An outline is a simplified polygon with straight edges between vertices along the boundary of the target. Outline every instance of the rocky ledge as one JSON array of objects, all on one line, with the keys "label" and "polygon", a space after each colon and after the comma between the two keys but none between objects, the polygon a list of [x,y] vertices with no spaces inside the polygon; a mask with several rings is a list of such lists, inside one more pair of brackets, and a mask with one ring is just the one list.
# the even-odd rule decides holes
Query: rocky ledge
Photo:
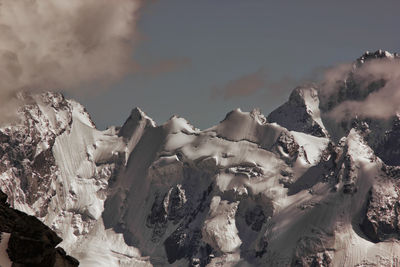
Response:
[{"label": "rocky ledge", "polygon": [[12,267],[68,267],[78,266],[79,262],[75,258],[68,256],[62,248],[56,247],[62,240],[58,235],[32,215],[30,216],[20,211],[11,208],[7,202],[7,195],[0,191],[0,232],[10,234],[7,251],[9,259],[13,262]]}]

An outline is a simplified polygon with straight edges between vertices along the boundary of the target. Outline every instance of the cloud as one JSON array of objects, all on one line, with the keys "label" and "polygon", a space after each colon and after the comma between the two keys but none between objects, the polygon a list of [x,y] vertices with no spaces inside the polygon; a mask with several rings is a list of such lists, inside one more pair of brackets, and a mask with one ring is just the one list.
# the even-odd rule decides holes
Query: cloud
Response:
[{"label": "cloud", "polygon": [[[326,115],[337,121],[358,117],[361,118],[367,118],[388,119],[400,112],[400,57],[383,51],[378,51],[373,53],[368,53],[355,62],[344,63],[329,67],[320,67],[315,69],[310,73],[299,79],[289,76],[285,76],[276,80],[269,80],[266,73],[262,68],[253,73],[247,74],[227,82],[224,86],[214,87],[211,97],[217,97],[221,96],[227,99],[242,97],[246,97],[257,93],[261,90],[265,90],[269,96],[276,96],[300,84],[304,85],[317,83],[319,88],[319,96]],[[345,84],[354,83],[345,94],[340,88]],[[329,102],[333,99],[334,101],[329,108]],[[362,59],[367,56],[368,60]]]},{"label": "cloud", "polygon": [[347,78],[349,74],[353,69],[353,63],[342,63],[337,65],[325,68],[323,71],[322,78],[322,90],[325,96],[326,95],[330,95],[336,93],[336,92],[338,88],[337,87],[341,81],[343,81]]},{"label": "cloud", "polygon": [[261,91],[264,93],[259,97],[265,97],[269,98],[274,97],[276,98],[289,93],[292,89],[300,85],[305,86],[309,85],[315,86],[315,82],[320,81],[322,76],[330,68],[324,67],[318,67],[299,78],[287,74],[275,79],[270,79],[268,73],[262,67],[255,72],[241,76],[228,82],[223,86],[215,86],[212,91],[211,96],[212,98],[221,96],[225,99],[227,99],[251,96]]},{"label": "cloud", "polygon": [[213,88],[212,96],[214,97],[218,96],[222,96],[227,99],[238,97],[244,97],[252,95],[257,92],[263,89],[267,84],[265,71],[261,68],[255,72],[248,74],[242,76],[236,79],[231,80],[223,86],[218,86]]},{"label": "cloud", "polygon": [[132,51],[134,44],[138,37],[136,23],[142,2],[138,0],[46,0],[0,0],[0,105],[4,106],[8,101],[9,97],[15,95],[19,91],[65,90],[74,91],[94,85],[104,85],[119,79],[137,67],[132,58]]},{"label": "cloud", "polygon": [[[400,111],[400,60],[391,58],[383,58],[381,59],[372,59],[366,62],[357,68],[353,65],[349,68],[350,64],[342,65],[332,69],[325,74],[325,80],[321,87],[321,95],[324,99],[328,99],[332,94],[338,94],[338,81],[343,81],[347,79],[350,71],[353,79],[359,86],[360,93],[365,95],[365,98],[358,100],[347,100],[340,103],[331,110],[328,115],[338,121],[347,118],[361,117],[362,118],[368,117],[369,118],[388,119]],[[385,80],[383,87],[378,90],[370,92],[371,88],[370,83]]]}]

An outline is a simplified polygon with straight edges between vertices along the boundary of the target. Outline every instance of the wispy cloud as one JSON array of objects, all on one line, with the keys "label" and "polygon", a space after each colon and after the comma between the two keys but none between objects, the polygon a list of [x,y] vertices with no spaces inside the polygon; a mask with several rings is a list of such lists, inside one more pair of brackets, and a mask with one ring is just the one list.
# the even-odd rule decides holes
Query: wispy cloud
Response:
[{"label": "wispy cloud", "polygon": [[215,86],[212,90],[211,97],[222,97],[226,100],[234,98],[247,97],[261,92],[262,97],[279,97],[288,92],[297,86],[311,83],[319,78],[325,69],[320,67],[314,70],[309,74],[301,78],[296,78],[289,75],[285,75],[277,79],[270,79],[270,75],[262,67],[255,72],[243,75],[235,79],[230,80],[224,86]]},{"label": "wispy cloud", "polygon": [[[389,56],[389,58],[370,59],[356,67],[354,62],[345,63],[330,67],[320,67],[315,69],[309,74],[299,79],[287,76],[274,80],[268,79],[267,73],[261,68],[255,72],[244,75],[229,81],[224,85],[214,87],[212,93],[212,97],[222,97],[225,99],[237,98],[250,96],[262,91],[270,97],[278,96],[287,91],[297,86],[316,82],[320,90],[320,97],[322,102],[326,104],[329,99],[333,96],[340,97],[340,87],[343,86],[343,82],[351,80],[355,82],[358,92],[352,93],[365,96],[357,98],[340,100],[338,103],[333,103],[332,107],[327,115],[338,121],[347,118],[362,117],[387,119],[400,112],[400,58],[394,59]],[[384,86],[378,90],[371,92],[371,84],[378,81],[385,81]]]},{"label": "wispy cloud", "polygon": [[221,96],[227,99],[238,97],[244,97],[252,95],[261,90],[267,85],[266,74],[264,70],[261,68],[255,72],[244,75],[232,80],[228,81],[225,85],[221,86],[215,86],[212,92],[212,96],[215,97]]},{"label": "wispy cloud", "polygon": [[[352,64],[345,64],[329,70],[325,75],[325,79],[321,87],[321,97],[327,99],[334,94],[338,94],[340,83],[347,79],[350,71],[354,80],[358,85],[358,90],[366,95],[365,98],[357,100],[347,100],[340,103],[330,111],[329,116],[337,120],[341,120],[345,118],[363,117],[387,119],[399,112],[400,112],[400,60],[396,59],[375,59],[367,61],[361,67],[354,68]],[[367,94],[370,89],[371,83],[381,80],[385,80],[384,86],[380,89]]]}]

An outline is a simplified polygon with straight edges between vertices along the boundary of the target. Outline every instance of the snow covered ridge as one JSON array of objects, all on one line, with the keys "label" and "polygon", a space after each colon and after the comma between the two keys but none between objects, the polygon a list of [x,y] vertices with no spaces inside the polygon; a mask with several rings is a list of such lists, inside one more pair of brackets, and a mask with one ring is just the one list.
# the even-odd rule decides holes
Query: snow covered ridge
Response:
[{"label": "snow covered ridge", "polygon": [[[295,89],[287,102],[266,117],[258,111],[244,112],[239,109],[233,110],[217,125],[202,131],[194,127],[185,119],[175,116],[160,126],[139,109],[134,109],[122,127],[112,127],[104,131],[97,130],[81,104],[53,93],[31,96],[33,100],[20,112],[21,122],[0,129],[0,189],[7,194],[11,206],[35,216],[58,234],[64,240],[59,244],[66,252],[79,260],[82,266],[372,266],[395,266],[400,263],[399,187],[400,169],[395,158],[399,149],[397,140],[398,122],[394,120],[385,142],[387,148],[382,153],[370,145],[379,128],[371,126],[370,121],[355,120],[336,140],[325,123],[317,88],[303,86]],[[384,163],[377,155],[384,155]]]}]

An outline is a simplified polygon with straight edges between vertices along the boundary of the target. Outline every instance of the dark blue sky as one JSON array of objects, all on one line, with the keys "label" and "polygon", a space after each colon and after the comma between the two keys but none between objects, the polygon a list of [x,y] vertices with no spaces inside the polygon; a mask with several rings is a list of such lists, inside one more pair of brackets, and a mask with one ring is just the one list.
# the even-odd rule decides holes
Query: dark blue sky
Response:
[{"label": "dark blue sky", "polygon": [[[237,107],[248,110],[258,106],[266,115],[285,101],[295,84],[316,77],[315,73],[324,68],[338,63],[352,61],[367,50],[372,51],[383,49],[393,52],[400,51],[399,17],[400,1],[297,1],[215,0],[166,0],[153,1],[142,11],[138,25],[142,38],[136,45],[133,56],[141,65],[149,66],[148,71],[138,72],[113,85],[110,90],[103,91],[94,96],[74,96],[85,105],[100,129],[110,125],[121,125],[128,116],[132,108],[137,106],[142,109],[158,123],[162,123],[174,114],[184,117],[197,127],[205,129],[222,120],[227,112]],[[263,82],[254,90],[228,97],[218,93],[239,80],[254,78],[254,72],[257,79],[262,78]],[[238,84],[245,85],[246,81]]]}]

